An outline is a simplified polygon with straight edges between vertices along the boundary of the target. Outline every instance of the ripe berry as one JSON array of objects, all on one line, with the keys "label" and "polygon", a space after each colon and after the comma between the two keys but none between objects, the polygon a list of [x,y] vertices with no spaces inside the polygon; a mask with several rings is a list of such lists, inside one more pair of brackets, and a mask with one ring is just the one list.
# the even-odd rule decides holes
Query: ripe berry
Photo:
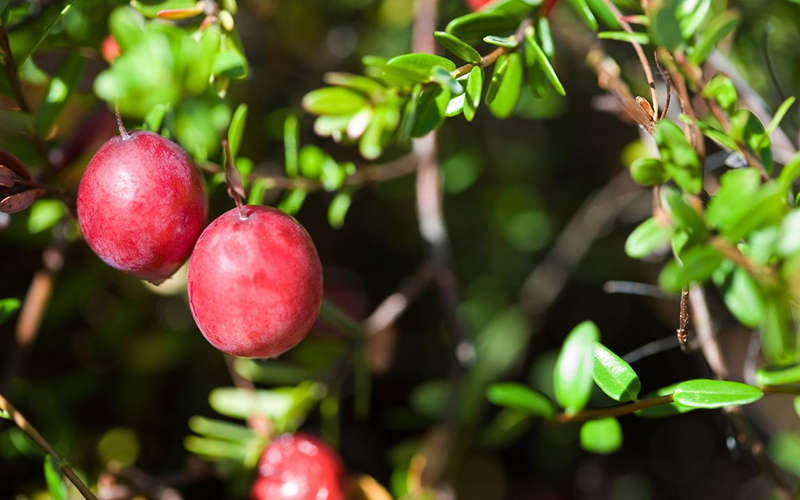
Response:
[{"label": "ripe berry", "polygon": [[157,284],[171,276],[188,257],[205,223],[207,212],[207,203],[201,179],[187,154],[176,144],[154,133],[138,131],[129,135],[122,129],[122,136],[110,139],[98,151],[88,165],[80,184],[77,202],[78,221],[87,244],[104,262],[117,269]]},{"label": "ripe berry", "polygon": [[467,0],[467,3],[470,9],[474,12],[479,10],[485,5],[493,1],[494,0]]},{"label": "ripe berry", "polygon": [[319,312],[323,293],[321,264],[313,242],[303,227],[287,214],[273,208],[261,206],[244,206],[242,210],[232,209],[213,221],[200,237],[191,256],[188,275],[188,293],[191,310],[198,327],[209,342],[221,351],[240,357],[271,357],[279,355],[299,343],[309,332]]},{"label": "ripe berry", "polygon": [[100,51],[102,56],[110,65],[114,60],[121,55],[121,50],[119,45],[113,35],[108,35],[102,42],[100,47]]},{"label": "ripe berry", "polygon": [[346,473],[343,463],[334,450],[315,437],[304,434],[282,435],[271,442],[265,450],[258,467],[258,476],[251,490],[251,500],[344,500],[346,496]]}]

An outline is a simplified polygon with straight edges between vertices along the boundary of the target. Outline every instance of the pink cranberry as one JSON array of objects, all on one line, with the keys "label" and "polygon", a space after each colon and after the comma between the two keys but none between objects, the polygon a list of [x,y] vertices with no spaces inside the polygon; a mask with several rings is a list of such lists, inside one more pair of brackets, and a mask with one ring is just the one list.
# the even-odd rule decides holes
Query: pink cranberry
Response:
[{"label": "pink cranberry", "polygon": [[188,296],[194,319],[206,339],[219,350],[240,357],[274,357],[290,349],[305,337],[314,323],[319,311],[323,294],[323,283],[321,265],[314,243],[301,225],[290,216],[273,208],[261,206],[244,206],[242,212],[234,208],[212,222],[199,238],[190,260],[188,276]]},{"label": "pink cranberry", "polygon": [[104,262],[117,269],[157,284],[171,276],[188,257],[204,225],[207,214],[207,203],[201,179],[187,154],[176,144],[154,133],[138,131],[110,139],[98,151],[89,163],[79,186],[77,206],[79,224],[87,244]]},{"label": "pink cranberry", "polygon": [[480,10],[483,6],[495,0],[467,0],[467,3],[470,9],[474,12]]},{"label": "pink cranberry", "polygon": [[282,435],[271,442],[265,450],[258,467],[258,476],[251,490],[251,500],[344,500],[346,496],[346,472],[343,464],[336,452],[316,437],[304,434]]}]

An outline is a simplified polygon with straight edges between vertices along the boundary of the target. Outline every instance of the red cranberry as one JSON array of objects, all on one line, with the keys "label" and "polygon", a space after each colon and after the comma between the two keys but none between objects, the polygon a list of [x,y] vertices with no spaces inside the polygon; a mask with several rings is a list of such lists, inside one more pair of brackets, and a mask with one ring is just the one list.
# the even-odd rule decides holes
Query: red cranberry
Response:
[{"label": "red cranberry", "polygon": [[495,0],[467,0],[467,3],[470,9],[474,12],[480,10],[483,6]]},{"label": "red cranberry", "polygon": [[245,206],[242,210],[232,209],[212,222],[199,238],[191,257],[188,275],[188,296],[194,319],[207,340],[219,350],[240,357],[274,357],[290,349],[305,337],[314,323],[319,311],[323,294],[323,283],[321,265],[314,243],[301,225],[290,216],[273,208],[261,206]]},{"label": "red cranberry", "polygon": [[271,442],[265,450],[258,467],[258,476],[251,490],[251,500],[344,500],[346,496],[346,472],[343,464],[336,452],[316,437],[304,434],[282,435]]},{"label": "red cranberry", "polygon": [[113,35],[108,35],[102,42],[100,47],[100,51],[102,56],[110,65],[114,60],[121,55],[120,47]]},{"label": "red cranberry", "polygon": [[112,267],[157,284],[171,276],[188,257],[205,223],[207,212],[207,204],[202,181],[187,154],[176,144],[154,133],[138,131],[110,139],[98,151],[88,165],[80,184],[77,205],[79,223],[86,242],[101,259]]}]

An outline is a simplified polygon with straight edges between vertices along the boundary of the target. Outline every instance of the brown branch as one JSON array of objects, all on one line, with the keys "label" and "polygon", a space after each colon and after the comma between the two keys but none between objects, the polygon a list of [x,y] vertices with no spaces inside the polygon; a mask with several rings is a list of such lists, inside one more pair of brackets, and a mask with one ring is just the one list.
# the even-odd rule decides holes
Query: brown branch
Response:
[{"label": "brown branch", "polygon": [[652,135],[655,127],[653,117],[648,115],[636,101],[629,88],[620,78],[620,69],[616,62],[607,55],[598,45],[588,50],[586,61],[594,70],[598,78],[598,85],[605,90],[611,92],[619,100],[622,107],[631,120],[639,124]]},{"label": "brown branch", "polygon": [[488,54],[482,57],[480,61],[476,63],[469,63],[459,67],[451,73],[454,78],[458,78],[471,72],[474,67],[485,68],[490,66],[495,63],[498,59],[504,55],[517,51],[522,43],[524,38],[524,33],[526,28],[532,25],[532,18],[526,18],[520,24],[514,35],[517,45],[513,47],[498,47]]},{"label": "brown branch", "polygon": [[664,396],[641,400],[623,405],[605,408],[587,409],[572,415],[561,413],[556,416],[555,421],[559,423],[581,422],[603,418],[623,416],[641,410],[674,402],[673,401],[673,394]]},{"label": "brown branch", "polygon": [[730,260],[743,269],[760,282],[768,286],[773,286],[777,284],[779,280],[774,269],[768,266],[755,263],[742,253],[738,248],[719,236],[715,236],[710,239],[709,244],[716,249],[726,258]]},{"label": "brown branch", "polygon": [[402,283],[398,290],[387,297],[364,322],[367,336],[371,336],[379,334],[389,328],[406,310],[409,305],[414,301],[430,282],[434,275],[433,267],[427,261],[419,267],[415,274]]},{"label": "brown branch", "polygon": [[[748,452],[763,473],[770,477],[782,497],[787,500],[795,497],[790,486],[784,476],[767,455],[763,444],[756,434],[739,406],[735,406],[722,409],[735,430],[737,443]],[[720,380],[728,379],[729,371],[720,346],[714,331],[713,321],[707,305],[702,287],[694,284],[691,288],[690,298],[695,325],[702,352],[716,378]]]},{"label": "brown branch", "polygon": [[672,57],[665,49],[659,48],[656,53],[656,61],[660,69],[662,68],[661,62],[668,76],[664,78],[675,86],[682,111],[691,119],[691,124],[684,124],[684,131],[687,139],[696,151],[702,162],[705,157],[705,151],[704,138],[702,133],[697,125],[697,116],[688,93],[686,82],[682,74],[678,70]]},{"label": "brown branch", "polygon": [[0,386],[0,391],[5,392],[22,369],[29,355],[37,336],[45,313],[51,297],[56,279],[63,266],[65,255],[65,242],[59,238],[53,245],[46,248],[43,252],[41,269],[35,274],[23,303],[19,318],[16,327],[15,337],[16,347],[12,352]]},{"label": "brown branch", "polygon": [[0,21],[0,51],[2,51],[4,58],[4,65],[6,70],[7,76],[19,108],[24,112],[29,113],[33,111],[24,93],[22,86],[10,46],[7,34],[4,25]]},{"label": "brown branch", "polygon": [[[650,90],[652,102],[652,119],[654,122],[658,120],[658,99],[656,87],[651,68],[643,49],[639,43],[634,40],[630,41],[633,46],[646,77]],[[623,30],[629,33],[634,33],[630,25],[614,3],[609,0],[602,0],[604,4],[608,7],[617,19]]]},{"label": "brown branch", "polygon": [[47,454],[53,457],[59,464],[62,472],[87,500],[97,500],[96,496],[82,481],[68,464],[55,450],[49,443],[28,421],[4,396],[0,395],[0,409],[8,415],[11,420],[24,432]]}]

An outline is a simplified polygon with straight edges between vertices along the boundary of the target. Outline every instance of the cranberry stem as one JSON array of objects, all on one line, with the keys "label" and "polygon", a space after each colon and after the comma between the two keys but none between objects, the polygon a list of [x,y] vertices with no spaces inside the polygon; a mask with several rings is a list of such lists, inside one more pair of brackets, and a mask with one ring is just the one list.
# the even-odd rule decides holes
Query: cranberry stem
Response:
[{"label": "cranberry stem", "polygon": [[239,172],[236,168],[231,155],[229,143],[227,139],[223,139],[222,144],[225,155],[225,172],[226,182],[228,186],[228,195],[233,198],[239,211],[241,220],[246,220],[247,216],[245,212],[242,200],[246,195]]},{"label": "cranberry stem", "polygon": [[122,140],[129,140],[130,136],[127,131],[122,120],[119,109],[119,103],[115,101],[115,114],[118,127]]}]

